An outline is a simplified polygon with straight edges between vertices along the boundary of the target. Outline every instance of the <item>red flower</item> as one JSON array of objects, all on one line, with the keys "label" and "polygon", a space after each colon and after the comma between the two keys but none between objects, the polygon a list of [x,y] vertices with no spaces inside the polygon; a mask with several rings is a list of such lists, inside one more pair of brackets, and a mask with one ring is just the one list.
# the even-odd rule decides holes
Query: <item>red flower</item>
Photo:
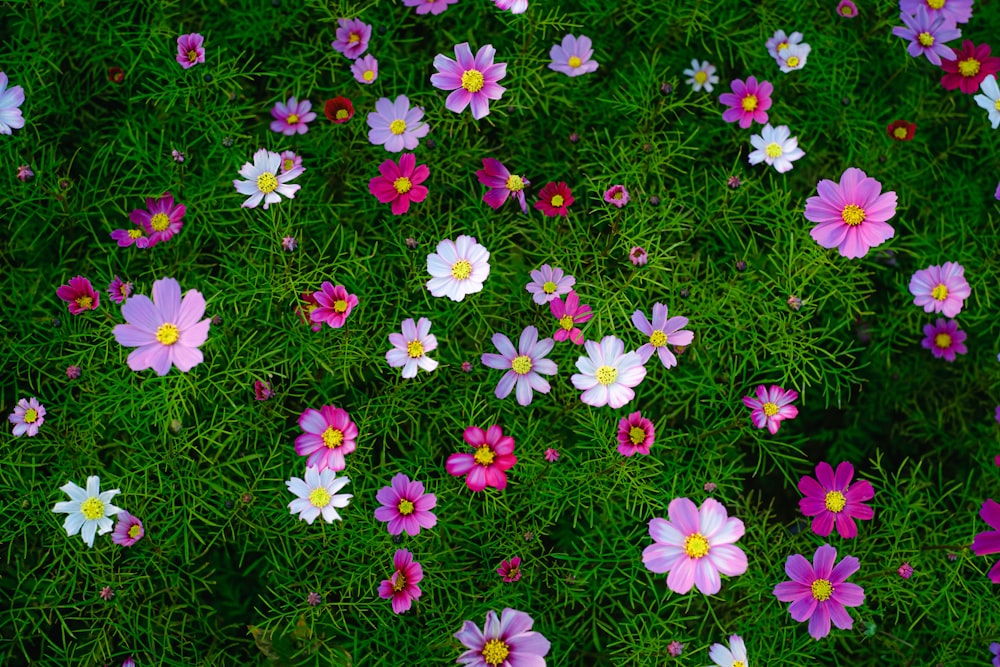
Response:
[{"label": "red flower", "polygon": [[413,154],[409,153],[401,155],[398,165],[391,160],[386,160],[379,167],[381,176],[370,179],[369,190],[382,203],[392,203],[391,211],[395,216],[407,212],[411,201],[418,203],[424,201],[428,193],[427,187],[420,185],[429,177],[429,168],[425,165],[415,165],[415,158]]},{"label": "red flower", "polygon": [[556,215],[567,216],[568,212],[568,208],[574,201],[570,189],[565,182],[550,182],[544,186],[539,194],[540,199],[534,205],[535,208],[542,211],[544,215],[551,217],[555,217]]},{"label": "red flower", "polygon": [[107,71],[107,76],[109,81],[116,84],[121,84],[125,77],[125,73],[123,69],[119,67],[115,66],[113,67],[109,67]]},{"label": "red flower", "polygon": [[354,109],[350,99],[340,96],[325,101],[324,112],[327,118],[331,121],[338,124],[344,123],[350,120],[354,114]]},{"label": "red flower", "polygon": [[945,73],[941,80],[942,86],[949,90],[959,89],[965,94],[974,94],[978,92],[981,82],[989,75],[1000,71],[1000,58],[990,56],[991,47],[987,44],[976,46],[969,40],[963,40],[961,50],[953,49],[956,55],[956,60],[942,60],[941,66]]},{"label": "red flower", "polygon": [[911,141],[916,131],[916,125],[905,120],[896,120],[887,126],[887,132],[889,137],[897,141]]}]

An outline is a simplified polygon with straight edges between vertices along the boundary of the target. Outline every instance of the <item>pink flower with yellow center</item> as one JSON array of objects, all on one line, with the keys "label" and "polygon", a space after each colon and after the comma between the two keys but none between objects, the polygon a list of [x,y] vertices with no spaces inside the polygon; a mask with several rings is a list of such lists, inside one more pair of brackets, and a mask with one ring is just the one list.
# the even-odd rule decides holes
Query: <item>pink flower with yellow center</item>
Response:
[{"label": "pink flower with yellow center", "polygon": [[533,326],[528,326],[522,331],[517,350],[508,337],[500,333],[495,333],[491,339],[500,354],[487,353],[482,355],[482,363],[488,367],[506,371],[496,388],[495,394],[498,399],[505,399],[516,387],[516,398],[519,405],[525,406],[530,404],[533,398],[533,392],[547,393],[551,390],[549,383],[541,375],[556,375],[557,367],[553,361],[545,358],[555,345],[552,338],[538,340],[538,330]]},{"label": "pink flower with yellow center", "polygon": [[181,35],[177,39],[177,51],[176,60],[184,69],[188,69],[197,64],[204,63],[205,59],[204,38],[201,34],[195,33]]},{"label": "pink flower with yellow center", "polygon": [[771,107],[772,101],[770,96],[773,91],[773,85],[765,80],[759,83],[755,77],[751,76],[745,81],[735,78],[731,83],[731,93],[724,93],[719,97],[720,102],[731,107],[723,112],[723,121],[728,122],[738,122],[742,129],[749,128],[754,121],[764,126],[768,121],[767,110]]},{"label": "pink flower with yellow center", "polygon": [[172,195],[168,192],[157,198],[146,198],[146,205],[148,210],[136,209],[130,212],[129,217],[133,223],[142,227],[148,235],[147,247],[151,248],[159,243],[170,240],[183,226],[183,219],[186,213],[186,207],[182,204],[176,204]]},{"label": "pink flower with yellow center", "polygon": [[336,31],[336,39],[330,44],[333,48],[351,60],[355,60],[361,56],[368,47],[371,36],[372,26],[364,23],[359,19],[338,19],[338,27]]},{"label": "pink flower with yellow center", "polygon": [[417,203],[425,201],[429,189],[421,184],[429,177],[429,168],[425,165],[416,165],[414,154],[407,153],[400,156],[398,165],[391,160],[386,160],[379,165],[380,176],[372,178],[369,182],[369,191],[382,203],[391,203],[391,211],[395,216],[408,212],[411,201]]},{"label": "pink flower with yellow center", "polygon": [[298,423],[304,432],[295,439],[295,450],[298,455],[307,456],[307,466],[317,466],[320,471],[328,469],[339,471],[346,469],[345,455],[355,451],[358,432],[357,427],[344,409],[329,405],[322,406],[320,410],[308,409],[301,414]]},{"label": "pink flower with yellow center", "polygon": [[419,367],[430,373],[437,368],[438,362],[426,355],[437,348],[437,340],[435,336],[429,333],[431,325],[430,319],[421,317],[415,322],[413,318],[408,318],[402,322],[401,333],[389,333],[389,340],[393,347],[386,354],[386,359],[391,367],[402,367],[402,378],[407,379],[415,377]]},{"label": "pink flower with yellow center", "polygon": [[642,417],[641,412],[636,411],[621,419],[618,425],[618,452],[624,456],[629,457],[638,454],[649,455],[651,446],[655,440],[655,431],[653,423],[647,418]]},{"label": "pink flower with yellow center", "polygon": [[530,181],[522,176],[513,174],[498,160],[491,158],[483,158],[483,170],[477,170],[476,175],[480,183],[489,188],[483,197],[483,201],[493,209],[498,209],[512,196],[517,200],[523,213],[527,213],[527,208],[524,189],[530,185]]},{"label": "pink flower with yellow center", "polygon": [[786,573],[791,580],[777,584],[772,592],[780,602],[791,602],[789,612],[794,620],[800,622],[809,621],[808,631],[813,638],[818,640],[828,635],[831,628],[831,620],[839,629],[850,630],[853,625],[853,620],[844,607],[858,607],[864,602],[864,590],[859,586],[845,580],[859,569],[860,564],[857,558],[849,555],[836,565],[837,550],[827,543],[816,550],[812,564],[803,556],[798,554],[788,557],[785,566]]},{"label": "pink flower with yellow center", "polygon": [[794,419],[798,413],[797,407],[790,404],[798,398],[798,393],[793,390],[786,390],[776,385],[771,385],[769,389],[762,385],[756,388],[756,398],[750,396],[742,397],[743,404],[752,410],[751,417],[754,426],[760,429],[767,428],[772,435],[776,434],[780,426],[780,422],[785,419]]},{"label": "pink flower with yellow center", "polygon": [[323,281],[320,290],[312,294],[319,306],[309,312],[310,320],[317,323],[324,322],[334,329],[343,327],[352,310],[359,302],[357,296],[349,293],[343,285],[334,286],[328,281]]},{"label": "pink flower with yellow center", "polygon": [[541,634],[531,630],[534,621],[528,614],[511,608],[504,608],[499,618],[493,610],[488,611],[482,632],[472,621],[465,621],[460,631],[453,636],[468,649],[457,659],[458,663],[467,667],[545,667],[545,658],[551,647],[550,642]]},{"label": "pink flower with yellow center", "polygon": [[463,438],[467,444],[475,449],[475,453],[456,453],[449,456],[446,462],[446,471],[453,476],[466,476],[466,483],[469,489],[475,492],[483,491],[488,485],[502,491],[507,485],[506,471],[516,464],[517,459],[514,453],[515,442],[512,437],[504,435],[500,425],[492,425],[486,430],[476,426],[469,426],[463,433]]},{"label": "pink flower with yellow center", "polygon": [[955,361],[957,354],[967,354],[967,349],[964,343],[968,334],[958,328],[956,320],[945,320],[940,318],[933,324],[924,325],[923,332],[925,337],[921,342],[922,347],[931,351],[935,358],[943,358],[949,362]]},{"label": "pink flower with yellow center", "polygon": [[305,134],[308,130],[308,123],[316,118],[316,113],[311,111],[311,102],[307,100],[298,101],[294,96],[289,98],[285,103],[277,102],[270,112],[274,119],[270,125],[270,130],[289,136],[300,134]]},{"label": "pink flower with yellow center", "polygon": [[848,462],[840,462],[835,473],[827,462],[821,462],[815,467],[816,478],[803,475],[797,487],[804,496],[799,502],[800,509],[805,516],[813,517],[812,530],[818,535],[827,537],[835,527],[842,538],[849,539],[857,536],[857,527],[854,520],[871,520],[875,514],[872,508],[863,503],[874,497],[872,485],[867,480],[860,480],[851,485],[854,474],[854,467]]},{"label": "pink flower with yellow center", "polygon": [[467,41],[454,47],[456,60],[439,53],[434,60],[434,67],[438,70],[430,79],[433,86],[439,89],[453,91],[446,100],[446,109],[461,114],[470,104],[473,118],[478,120],[489,114],[489,100],[500,100],[506,89],[496,83],[506,75],[506,63],[494,63],[495,50],[492,45],[486,45],[480,48],[474,58]]},{"label": "pink flower with yellow center", "polygon": [[400,549],[395,552],[393,563],[395,571],[390,578],[381,582],[378,591],[380,597],[384,599],[391,599],[392,608],[394,613],[399,614],[409,610],[413,602],[421,596],[422,592],[418,584],[423,579],[423,573],[421,565],[413,559],[412,553],[405,549]]},{"label": "pink flower with yellow center", "polygon": [[383,506],[375,509],[374,515],[377,520],[388,523],[387,528],[390,535],[398,535],[405,531],[410,537],[415,536],[423,529],[430,529],[438,523],[436,517],[430,510],[436,506],[436,495],[425,493],[423,484],[417,481],[411,481],[407,475],[400,473],[392,478],[390,486],[384,487],[377,492],[376,498]]},{"label": "pink flower with yellow center", "polygon": [[941,68],[945,73],[941,80],[942,86],[948,90],[953,90],[957,88],[963,93],[976,95],[982,82],[988,75],[997,73],[1000,69],[1000,58],[990,55],[991,47],[987,44],[975,45],[971,40],[963,40],[961,49],[953,49],[955,55],[954,59],[942,61]]},{"label": "pink flower with yellow center", "polygon": [[76,315],[99,308],[99,296],[88,279],[82,276],[78,276],[69,280],[69,284],[60,286],[56,292],[57,296],[68,304],[69,313]]},{"label": "pink flower with yellow center", "polygon": [[896,213],[897,196],[895,192],[882,193],[880,183],[859,168],[849,168],[844,171],[838,184],[828,179],[821,179],[817,185],[818,196],[807,198],[804,214],[807,220],[817,223],[810,232],[813,239],[823,248],[837,248],[841,255],[849,259],[864,257],[870,248],[879,246],[894,235],[894,229],[887,223]]},{"label": "pink flower with yellow center", "polygon": [[579,298],[574,290],[569,290],[565,302],[557,296],[548,302],[551,314],[555,317],[558,322],[559,328],[553,336],[554,340],[560,342],[568,339],[577,345],[583,345],[584,337],[582,332],[577,325],[587,322],[593,317],[593,313],[589,305],[579,303]]},{"label": "pink flower with yellow center", "polygon": [[943,266],[933,265],[914,273],[909,284],[909,291],[914,297],[914,305],[923,307],[926,313],[937,312],[949,317],[954,317],[961,311],[965,299],[970,296],[971,290],[964,276],[964,266],[954,262],[945,262]]}]

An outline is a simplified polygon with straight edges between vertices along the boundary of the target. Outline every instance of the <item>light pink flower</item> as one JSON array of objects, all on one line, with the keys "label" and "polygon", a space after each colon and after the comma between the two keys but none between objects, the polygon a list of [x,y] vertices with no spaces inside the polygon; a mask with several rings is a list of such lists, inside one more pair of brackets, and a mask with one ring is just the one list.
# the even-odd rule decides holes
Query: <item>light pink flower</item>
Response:
[{"label": "light pink flower", "polygon": [[596,407],[607,405],[615,409],[622,407],[631,401],[635,396],[633,388],[642,382],[647,374],[640,356],[635,352],[625,352],[623,342],[614,336],[605,336],[600,343],[588,340],[585,344],[587,356],[581,356],[575,364],[580,372],[571,376],[571,383],[582,392],[581,399],[584,403]]},{"label": "light pink flower", "polygon": [[604,201],[613,205],[620,209],[630,201],[630,196],[624,185],[616,184],[604,192]]},{"label": "light pink flower", "polygon": [[8,415],[8,421],[14,425],[12,432],[13,436],[18,437],[26,434],[29,438],[37,435],[39,428],[45,421],[46,409],[38,402],[37,398],[33,397],[29,399],[20,399],[15,406],[14,412]]},{"label": "light pink flower", "polygon": [[308,457],[306,463],[307,467],[316,466],[319,471],[330,469],[334,471],[343,471],[346,467],[345,455],[355,451],[358,432],[357,426],[350,418],[346,410],[330,405],[324,405],[320,410],[306,409],[300,416],[298,423],[304,433],[296,437],[295,450],[297,454]]},{"label": "light pink flower", "polygon": [[520,14],[525,12],[528,8],[529,0],[493,0],[497,8],[501,10],[509,11],[514,14]]},{"label": "light pink flower", "polygon": [[895,192],[881,193],[881,184],[859,168],[847,168],[838,184],[826,178],[818,182],[817,189],[818,196],[807,198],[804,214],[807,219],[818,224],[809,233],[823,248],[838,248],[841,255],[849,259],[863,257],[870,248],[880,245],[894,235],[894,230],[887,222],[896,212],[897,196]]},{"label": "light pink flower", "polygon": [[434,15],[438,15],[445,11],[449,5],[456,3],[459,0],[403,0],[404,6],[412,7],[416,7],[416,13],[419,15],[430,13]]},{"label": "light pink flower", "polygon": [[531,631],[534,621],[528,614],[509,608],[504,608],[499,619],[493,610],[487,611],[485,624],[482,631],[471,621],[465,621],[461,630],[453,635],[468,649],[457,659],[458,663],[467,667],[545,667],[545,658],[551,647],[550,642],[540,633]]},{"label": "light pink flower", "polygon": [[649,337],[647,342],[636,350],[644,365],[655,352],[664,366],[669,369],[677,365],[676,357],[667,345],[684,346],[690,345],[693,340],[693,332],[684,328],[689,322],[688,318],[677,316],[668,319],[668,310],[666,306],[658,302],[653,305],[651,323],[641,310],[636,310],[632,316],[632,322],[641,333]]},{"label": "light pink flower", "polygon": [[909,292],[914,295],[914,305],[923,307],[926,312],[941,313],[947,317],[951,318],[959,314],[967,297],[971,294],[970,286],[964,277],[964,266],[954,262],[945,262],[943,266],[933,265],[914,273],[909,284]]},{"label": "light pink flower", "polygon": [[774,436],[780,427],[780,422],[785,419],[794,419],[798,413],[797,407],[790,404],[799,397],[795,390],[785,390],[775,384],[768,388],[761,384],[756,390],[757,399],[750,396],[742,397],[743,404],[752,410],[751,417],[754,426],[761,429],[767,427],[770,433]]},{"label": "light pink flower", "polygon": [[428,357],[427,353],[437,348],[437,341],[435,336],[429,333],[431,325],[430,319],[421,317],[416,323],[412,318],[408,318],[402,322],[402,333],[390,333],[389,342],[394,346],[386,354],[386,359],[391,367],[402,367],[402,378],[408,379],[416,376],[418,368],[422,368],[427,372],[432,372],[437,368],[438,362]]},{"label": "light pink flower", "polygon": [[144,527],[141,521],[137,517],[133,516],[126,511],[122,511],[117,514],[118,521],[113,530],[112,537],[113,543],[127,547],[131,547],[144,536]]},{"label": "light pink flower", "polygon": [[[374,83],[378,77],[378,62],[370,53],[354,61],[350,69],[356,80],[360,83],[368,85]],[[416,0],[420,3],[424,0]]]},{"label": "light pink flower", "polygon": [[467,41],[455,46],[456,59],[452,59],[442,54],[436,56],[433,63],[438,72],[430,77],[431,83],[438,89],[453,91],[446,100],[446,108],[456,113],[461,113],[471,104],[473,118],[478,120],[489,114],[489,100],[499,100],[507,88],[499,86],[497,82],[506,76],[506,63],[494,63],[495,50],[492,45],[486,45],[480,48],[474,58]]},{"label": "light pink flower", "polygon": [[205,62],[204,38],[201,34],[195,33],[180,35],[177,39],[177,46],[178,52],[176,56],[176,60],[185,70],[197,64]]},{"label": "light pink flower", "polygon": [[[0,72],[0,134],[12,135],[12,130],[23,128],[24,122],[22,112],[19,107],[23,103],[25,98],[23,88],[18,85],[8,87],[8,77],[4,72]],[[24,178],[19,167],[18,176],[23,182],[30,175],[34,174],[25,164]]]},{"label": "light pink flower", "polygon": [[564,273],[562,269],[551,267],[547,264],[543,264],[540,269],[531,271],[530,276],[533,280],[527,284],[526,290],[533,294],[533,301],[539,305],[543,305],[571,291],[575,281],[574,277]]}]

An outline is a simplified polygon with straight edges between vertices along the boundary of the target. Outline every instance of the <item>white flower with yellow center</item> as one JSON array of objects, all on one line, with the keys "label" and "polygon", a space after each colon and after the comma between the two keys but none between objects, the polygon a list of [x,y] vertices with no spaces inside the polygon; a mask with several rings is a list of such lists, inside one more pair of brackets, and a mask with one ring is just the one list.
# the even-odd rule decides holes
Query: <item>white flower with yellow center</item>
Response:
[{"label": "white flower with yellow center", "polygon": [[286,481],[287,488],[298,497],[288,505],[291,514],[299,514],[301,519],[310,524],[321,514],[326,522],[331,523],[335,520],[342,520],[337,510],[347,507],[353,494],[337,494],[350,480],[346,477],[337,478],[335,471],[329,468],[320,471],[318,466],[309,466],[306,470],[305,479],[293,477]]},{"label": "white flower with yellow center", "polygon": [[801,69],[805,66],[809,54],[811,50],[811,46],[806,43],[791,44],[787,48],[780,50],[776,59],[781,71],[785,73],[795,70]]},{"label": "white flower with yellow center", "polygon": [[481,291],[490,270],[489,259],[490,253],[471,236],[461,235],[455,241],[445,239],[438,244],[436,253],[427,256],[427,265],[431,278],[426,285],[431,294],[436,297],[446,296],[455,301],[462,301],[467,294]]},{"label": "white flower with yellow center", "polygon": [[691,61],[692,68],[683,70],[683,74],[688,77],[686,83],[692,86],[695,93],[704,90],[712,93],[714,84],[719,84],[719,78],[715,73],[717,68],[708,61],[699,62],[696,58]]},{"label": "white flower with yellow center", "polygon": [[83,540],[89,547],[93,547],[95,534],[103,535],[111,531],[114,523],[109,517],[116,515],[123,510],[109,503],[113,497],[121,492],[118,488],[100,493],[100,482],[98,476],[88,476],[86,490],[71,482],[59,488],[71,498],[71,501],[57,502],[52,512],[68,514],[63,525],[69,537],[81,532]]},{"label": "white flower with yellow center", "polygon": [[799,159],[805,155],[804,151],[798,147],[797,137],[790,137],[789,127],[783,125],[774,128],[768,123],[762,130],[760,135],[751,135],[751,144],[756,150],[752,151],[748,156],[750,164],[754,165],[764,162],[780,173],[785,173],[793,168],[792,162]]},{"label": "white flower with yellow center", "polygon": [[288,183],[305,171],[302,166],[278,173],[283,164],[280,154],[262,148],[253,155],[253,163],[245,163],[239,172],[247,181],[233,180],[234,186],[239,193],[250,196],[241,207],[256,208],[263,199],[265,211],[270,204],[280,202],[282,196],[292,199],[301,185]]},{"label": "white flower with yellow center", "polygon": [[586,356],[581,356],[575,364],[581,373],[572,375],[571,382],[576,388],[583,391],[581,399],[584,403],[596,407],[608,405],[617,410],[635,398],[633,389],[645,378],[646,373],[641,356],[636,352],[625,352],[623,342],[613,336],[605,336],[600,343],[593,341],[585,341]]},{"label": "white flower with yellow center", "polygon": [[995,76],[992,74],[986,77],[980,84],[981,94],[976,95],[973,99],[976,104],[988,112],[988,119],[991,123],[993,129],[1000,127],[1000,87]]}]

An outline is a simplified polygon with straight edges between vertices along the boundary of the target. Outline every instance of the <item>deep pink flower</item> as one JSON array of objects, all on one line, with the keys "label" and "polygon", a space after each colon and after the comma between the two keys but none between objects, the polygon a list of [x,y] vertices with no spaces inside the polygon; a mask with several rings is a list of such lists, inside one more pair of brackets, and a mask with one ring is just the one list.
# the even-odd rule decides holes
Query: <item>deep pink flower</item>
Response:
[{"label": "deep pink flower", "polygon": [[688,346],[693,340],[693,332],[684,328],[689,322],[687,317],[676,316],[668,319],[668,310],[666,306],[658,302],[653,305],[651,323],[641,310],[636,310],[632,316],[632,322],[641,333],[648,337],[648,341],[636,350],[642,358],[644,365],[655,352],[664,366],[669,369],[677,365],[676,357],[667,346],[671,345]]},{"label": "deep pink flower", "polygon": [[271,384],[267,382],[256,380],[254,386],[255,399],[259,401],[265,401],[271,398],[274,394]]},{"label": "deep pink flower", "polygon": [[[547,448],[544,453],[544,456],[547,462],[554,463],[559,459],[560,455],[556,449],[552,448]],[[1000,459],[1000,457],[997,458]]]},{"label": "deep pink flower", "polygon": [[499,399],[505,399],[516,387],[516,399],[519,405],[526,406],[532,402],[533,392],[550,393],[550,384],[541,375],[556,375],[558,366],[551,360],[545,358],[555,345],[553,339],[549,338],[538,340],[538,329],[533,326],[527,326],[521,333],[517,350],[508,337],[500,333],[495,333],[491,340],[500,354],[487,353],[482,355],[481,362],[487,367],[506,371],[495,389],[495,396]]},{"label": "deep pink flower", "polygon": [[339,19],[335,42],[331,42],[331,46],[336,50],[352,60],[359,58],[368,47],[372,29],[371,25],[363,23],[360,19]]},{"label": "deep pink flower", "polygon": [[[142,227],[148,235],[147,247],[151,248],[162,241],[167,241],[175,234],[181,230],[186,209],[185,205],[179,204],[175,205],[173,196],[169,193],[164,193],[160,198],[146,198],[147,211],[136,209],[130,212],[129,217],[133,223]],[[118,245],[122,245],[120,240]]]},{"label": "deep pink flower", "polygon": [[548,303],[564,294],[570,292],[575,282],[575,277],[564,273],[561,268],[554,268],[544,263],[539,270],[530,271],[531,282],[526,285],[526,290],[533,294],[533,301],[540,306]]},{"label": "deep pink flower", "polygon": [[8,415],[8,421],[14,425],[12,432],[13,436],[18,437],[26,434],[29,438],[37,435],[39,428],[45,421],[46,410],[35,397],[28,399],[20,399],[15,406],[14,412]]},{"label": "deep pink flower", "polygon": [[417,584],[423,579],[423,573],[421,565],[413,559],[413,555],[405,549],[400,549],[395,552],[393,560],[395,571],[390,578],[381,582],[378,591],[380,597],[384,599],[391,599],[394,613],[400,614],[410,609],[413,601],[419,598],[423,592]]},{"label": "deep pink flower", "polygon": [[798,413],[798,408],[790,403],[798,399],[798,393],[793,390],[786,390],[776,385],[772,385],[768,389],[763,385],[759,385],[756,390],[757,399],[750,396],[742,397],[743,404],[752,410],[751,417],[754,426],[761,429],[766,426],[772,435],[776,434],[780,426],[780,422],[785,419],[794,419]]},{"label": "deep pink flower", "polygon": [[827,179],[820,180],[817,186],[818,195],[807,199],[804,214],[807,219],[818,224],[809,233],[823,248],[838,248],[841,255],[849,259],[863,257],[870,248],[880,245],[894,235],[894,230],[887,222],[896,212],[897,196],[895,192],[881,193],[881,184],[859,168],[849,168],[844,171],[839,184]]},{"label": "deep pink flower", "polygon": [[864,503],[874,497],[873,486],[867,480],[860,480],[851,485],[855,470],[850,462],[839,463],[835,474],[829,463],[821,462],[815,468],[816,478],[803,475],[798,484],[798,489],[804,496],[799,502],[800,509],[805,516],[813,517],[812,528],[813,532],[824,537],[829,536],[835,526],[841,537],[848,539],[856,537],[858,532],[854,519],[871,520],[874,515],[873,509]]},{"label": "deep pink flower", "polygon": [[575,291],[570,290],[564,303],[561,298],[556,297],[549,302],[550,311],[557,320],[560,328],[556,332],[553,337],[555,341],[564,341],[568,339],[578,345],[582,345],[584,341],[583,333],[576,325],[587,322],[593,317],[593,313],[589,305],[580,305],[578,296]]},{"label": "deep pink flower", "polygon": [[318,333],[322,328],[322,322],[313,322],[311,319],[311,313],[320,306],[313,293],[307,292],[303,292],[300,297],[302,303],[296,306],[294,310],[295,314],[299,317],[303,324],[311,324],[311,330]]},{"label": "deep pink flower", "polygon": [[116,274],[108,288],[108,292],[112,301],[119,304],[123,303],[133,293],[133,286],[131,282],[123,282]]},{"label": "deep pink flower", "polygon": [[908,579],[911,578],[914,572],[914,568],[908,562],[904,562],[897,570],[897,574],[904,579]]},{"label": "deep pink flower", "polygon": [[391,160],[386,160],[379,165],[380,176],[372,178],[369,182],[369,191],[377,198],[380,203],[391,203],[391,210],[394,215],[400,215],[407,212],[411,201],[418,203],[424,201],[428,193],[428,188],[420,184],[429,177],[429,168],[425,165],[416,165],[414,155],[409,152],[400,156],[398,165]]},{"label": "deep pink flower", "polygon": [[504,559],[496,571],[502,578],[505,583],[512,583],[518,581],[521,577],[521,572],[520,567],[522,560],[520,557],[514,557],[509,560]]},{"label": "deep pink flower", "polygon": [[550,650],[550,642],[540,633],[532,631],[533,619],[526,613],[509,608],[504,608],[499,619],[493,610],[487,612],[484,626],[482,631],[471,621],[464,621],[462,629],[453,635],[468,649],[457,659],[457,663],[470,667],[544,667],[545,663],[544,657]]},{"label": "deep pink flower", "polygon": [[114,592],[111,586],[106,586],[99,591],[99,595],[103,600],[108,601],[113,598]]},{"label": "deep pink flower", "polygon": [[502,491],[507,485],[507,476],[505,472],[516,464],[517,459],[514,453],[515,440],[511,437],[503,435],[502,428],[498,425],[492,425],[485,432],[481,427],[471,426],[465,429],[463,436],[466,443],[475,449],[475,454],[457,453],[450,455],[446,462],[446,471],[453,476],[466,476],[467,487],[474,492],[483,491],[488,485]]},{"label": "deep pink flower", "polygon": [[69,312],[74,315],[78,315],[88,311],[96,310],[99,305],[99,296],[88,279],[82,276],[78,276],[69,280],[68,285],[63,285],[57,288],[57,296],[68,304]]},{"label": "deep pink flower", "polygon": [[604,192],[604,201],[613,205],[620,209],[630,201],[630,196],[624,185],[616,184]]},{"label": "deep pink flower", "polygon": [[321,290],[314,292],[313,296],[319,305],[310,312],[310,321],[315,322],[324,322],[334,329],[343,327],[352,310],[359,302],[357,296],[349,293],[343,285],[334,286],[328,281],[324,281],[321,286]]},{"label": "deep pink flower", "polygon": [[792,618],[799,622],[809,621],[809,634],[817,640],[830,634],[831,621],[840,629],[849,630],[853,627],[853,620],[844,607],[858,607],[864,602],[864,591],[859,585],[845,582],[847,578],[859,569],[860,565],[857,558],[850,556],[844,557],[840,563],[835,565],[837,553],[835,547],[825,544],[816,550],[812,565],[804,556],[797,554],[788,557],[784,570],[791,580],[777,584],[772,592],[779,601],[792,603],[789,608]]},{"label": "deep pink flower", "polygon": [[954,60],[944,60],[940,66],[945,73],[941,80],[941,85],[948,90],[960,89],[964,94],[978,94],[981,83],[988,75],[997,73],[1000,69],[1000,58],[990,56],[991,49],[988,44],[981,44],[977,46],[970,40],[963,40],[961,49],[953,49],[956,57]]},{"label": "deep pink flower", "polygon": [[82,375],[82,371],[81,367],[74,365],[69,365],[66,370],[66,375],[69,380],[79,379]]},{"label": "deep pink flower", "polygon": [[430,13],[434,15],[438,15],[445,11],[449,5],[456,3],[459,0],[403,0],[404,6],[412,7],[416,7],[416,13],[419,15]]},{"label": "deep pink flower", "polygon": [[290,136],[297,134],[305,134],[308,130],[308,123],[316,118],[316,113],[311,111],[311,102],[307,100],[298,101],[293,95],[285,103],[277,102],[270,112],[274,119],[270,125],[270,130]]},{"label": "deep pink flower", "polygon": [[[357,59],[351,67],[351,71],[355,78],[358,82],[366,85],[374,83],[378,77],[378,61],[371,55],[369,54]],[[416,0],[420,2],[424,2],[424,0]]]},{"label": "deep pink flower", "polygon": [[473,118],[478,120],[489,114],[489,100],[499,100],[506,89],[496,83],[506,75],[506,63],[494,63],[495,50],[492,45],[483,45],[473,57],[468,41],[455,46],[454,51],[456,56],[454,60],[442,54],[436,56],[433,63],[438,73],[432,75],[430,80],[433,86],[439,89],[453,91],[446,100],[446,109],[461,114],[470,104]]},{"label": "deep pink flower", "polygon": [[295,452],[302,456],[308,456],[306,463],[307,467],[316,466],[320,472],[328,468],[334,471],[343,471],[346,467],[345,455],[355,451],[358,432],[357,426],[350,418],[346,410],[327,404],[319,410],[307,409],[301,414],[298,423],[304,433],[295,438]]},{"label": "deep pink flower", "polygon": [[131,547],[144,536],[144,528],[142,523],[137,517],[133,516],[126,511],[120,511],[117,516],[118,521],[114,528],[112,535],[112,543],[127,547]]},{"label": "deep pink flower", "polygon": [[924,339],[920,342],[923,348],[931,350],[935,358],[943,358],[949,362],[953,362],[958,354],[967,354],[967,349],[964,343],[967,336],[965,332],[959,329],[957,323],[953,320],[945,320],[940,318],[933,324],[928,324],[923,327]]},{"label": "deep pink flower", "polygon": [[377,492],[376,498],[383,506],[375,509],[374,515],[377,520],[388,523],[387,528],[390,535],[398,535],[405,531],[410,536],[416,536],[422,529],[430,529],[438,523],[436,517],[430,510],[436,506],[436,498],[434,494],[424,493],[424,485],[420,482],[411,480],[407,475],[400,473],[392,478],[390,486],[384,487]]},{"label": "deep pink flower", "polygon": [[499,209],[512,194],[519,204],[523,213],[527,213],[527,206],[525,197],[524,188],[530,185],[530,181],[523,177],[513,174],[498,160],[491,158],[483,158],[483,169],[476,171],[476,175],[480,183],[488,188],[482,200],[494,209]]},{"label": "deep pink flower", "polygon": [[970,287],[964,276],[964,266],[954,262],[945,262],[943,266],[934,265],[914,273],[909,284],[909,292],[914,295],[914,305],[923,307],[926,312],[941,313],[947,317],[952,318],[960,312],[965,300],[971,293]]},{"label": "deep pink flower", "polygon": [[569,188],[565,182],[548,182],[539,193],[539,200],[535,202],[534,207],[542,212],[545,216],[550,217],[561,216],[566,217],[568,214],[568,207],[574,203],[574,199]]},{"label": "deep pink flower", "polygon": [[624,456],[630,457],[637,453],[646,455],[650,454],[650,448],[655,440],[655,431],[653,423],[647,418],[642,417],[641,412],[637,411],[620,420],[618,426],[618,452]]},{"label": "deep pink flower", "polygon": [[134,244],[139,248],[147,248],[149,243],[149,239],[144,233],[144,228],[141,226],[137,228],[113,230],[110,234],[111,238],[116,241],[119,247],[128,247]]},{"label": "deep pink flower", "polygon": [[773,90],[773,85],[766,81],[757,82],[755,77],[751,76],[745,81],[735,78],[731,83],[732,92],[720,95],[720,102],[731,107],[723,112],[723,120],[727,122],[738,122],[742,129],[748,128],[755,121],[762,125],[768,123],[768,115],[766,111],[771,107],[772,101],[770,96]]},{"label": "deep pink flower", "polygon": [[[1000,504],[989,498],[983,503],[979,515],[993,530],[980,533],[975,536],[971,549],[975,555],[987,555],[1000,553]],[[1000,560],[992,566],[988,574],[991,581],[995,584],[1000,584]]]},{"label": "deep pink flower", "polygon": [[851,0],[840,0],[836,9],[838,15],[844,18],[854,18],[857,16],[858,12],[856,4]]},{"label": "deep pink flower", "polygon": [[176,60],[185,70],[197,64],[205,62],[204,38],[201,34],[195,33],[180,35],[177,39],[177,51]]}]

